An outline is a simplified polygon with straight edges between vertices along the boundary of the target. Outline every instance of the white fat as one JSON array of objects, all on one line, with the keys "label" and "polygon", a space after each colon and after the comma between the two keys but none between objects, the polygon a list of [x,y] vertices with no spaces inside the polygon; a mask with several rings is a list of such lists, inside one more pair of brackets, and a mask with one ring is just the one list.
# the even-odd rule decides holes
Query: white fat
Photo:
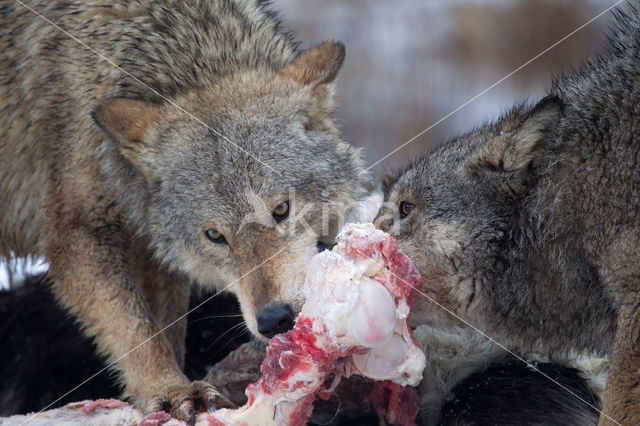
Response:
[{"label": "white fat", "polygon": [[360,263],[332,252],[326,251],[317,255],[311,263],[308,272],[305,291],[307,300],[301,311],[301,315],[316,319],[314,329],[318,331],[325,329],[329,335],[328,338],[341,345],[359,346],[371,348],[386,342],[393,333],[397,320],[396,306],[391,294],[384,286],[368,277],[364,272],[372,268],[360,268]]},{"label": "white fat", "polygon": [[199,418],[197,424],[207,425],[211,423],[207,420],[212,419],[219,421],[228,426],[272,426],[285,424],[289,424],[290,413],[295,407],[295,402],[286,399],[279,393],[271,394],[261,393],[255,396],[253,404],[244,406],[237,409],[221,409],[206,415]]},{"label": "white fat", "polygon": [[363,256],[356,258],[346,257],[347,247],[361,249],[363,253],[369,253],[372,245],[385,241],[387,235],[369,223],[348,225],[338,237],[338,243],[332,252],[319,253],[310,263],[306,283],[307,301],[301,313],[314,319],[314,330],[320,332],[324,330],[325,334],[322,338],[343,346],[354,346],[372,349],[364,355],[354,355],[352,360],[353,372],[378,380],[390,380],[403,385],[417,385],[421,379],[425,361],[424,353],[414,345],[406,320],[410,311],[405,297],[395,301],[387,288],[370,277],[386,274],[381,253],[373,252],[373,259]]},{"label": "white fat", "polygon": [[[315,256],[309,268],[305,287],[306,301],[301,311],[301,315],[320,320],[314,322],[315,327],[319,322],[327,327],[331,337],[340,337],[346,335],[349,329],[348,318],[355,311],[359,301],[359,295],[362,273],[354,266],[352,261],[332,252],[326,251]],[[322,331],[322,328],[316,330]]]},{"label": "white fat", "polygon": [[[401,385],[416,385],[420,382],[425,364],[425,354],[414,344],[407,322],[409,307],[405,298],[392,294],[395,287],[384,287],[390,277],[385,267],[385,257],[375,249],[377,244],[386,242],[388,235],[369,224],[349,224],[338,237],[338,243],[331,252],[325,251],[316,255],[309,264],[305,284],[306,301],[299,316],[311,319],[316,347],[325,350],[343,350],[347,352],[357,349],[366,353],[340,359],[334,367],[339,375],[359,374],[377,380],[390,380]],[[310,359],[308,367],[295,372],[271,394],[260,393],[252,404],[236,410],[217,410],[212,416],[226,424],[243,425],[270,425],[289,424],[290,414],[295,410],[297,402],[317,391],[323,384],[327,373],[326,368],[321,372]],[[358,254],[353,257],[345,256],[354,251]],[[372,259],[362,255],[371,252]]]},{"label": "white fat", "polygon": [[364,251],[372,245],[376,243],[384,241],[386,238],[386,234],[382,231],[378,229],[371,223],[354,223],[346,226],[343,230],[336,238],[337,243],[333,250],[341,254],[344,254],[344,248],[347,242],[350,246],[360,248]]},{"label": "white fat", "polygon": [[314,364],[309,370],[300,370],[295,372],[288,381],[288,384],[297,384],[297,388],[295,390],[283,392],[283,399],[291,401],[295,401],[307,395],[319,387],[322,383],[323,376],[318,371]]},{"label": "white fat", "polygon": [[366,354],[353,356],[353,362],[359,374],[378,380],[388,380],[396,377],[398,368],[404,361],[409,348],[405,343],[400,335],[394,334],[386,344],[374,348]]},{"label": "white fat", "polygon": [[355,346],[359,346],[369,348],[373,348],[386,342],[393,334],[397,321],[395,304],[393,298],[383,285],[365,276],[363,277],[359,287],[358,304],[355,309],[346,319],[346,323],[348,330],[341,342]]},{"label": "white fat", "polygon": [[377,380],[391,380],[403,386],[409,385],[414,386],[418,385],[422,378],[422,374],[425,364],[425,354],[411,341],[408,331],[404,333],[395,333],[382,345],[375,347],[365,354],[352,356],[353,366],[353,372]]}]

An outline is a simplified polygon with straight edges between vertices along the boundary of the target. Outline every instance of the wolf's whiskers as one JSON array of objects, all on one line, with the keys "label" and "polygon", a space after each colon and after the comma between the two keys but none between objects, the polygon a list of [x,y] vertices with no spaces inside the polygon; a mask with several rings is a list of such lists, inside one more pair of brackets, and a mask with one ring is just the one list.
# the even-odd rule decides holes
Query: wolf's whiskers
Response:
[{"label": "wolf's whiskers", "polygon": [[[226,343],[221,346],[212,354],[210,355],[213,357],[220,353],[223,350],[230,344],[232,343],[234,339],[238,336],[246,333],[250,331],[249,330],[245,322],[243,322],[234,327],[234,332],[230,338],[228,339]],[[241,328],[239,326],[245,326]]]},{"label": "wolf's whiskers", "polygon": [[191,321],[191,325],[197,323],[201,321],[212,319],[227,318],[231,318],[242,317],[242,314],[228,314],[224,315],[213,315],[204,317]]},{"label": "wolf's whiskers", "polygon": [[216,338],[207,348],[207,351],[211,349],[215,344],[216,343],[226,335],[232,331],[244,326],[246,330],[246,323],[243,321],[239,323],[232,326],[223,333]]}]

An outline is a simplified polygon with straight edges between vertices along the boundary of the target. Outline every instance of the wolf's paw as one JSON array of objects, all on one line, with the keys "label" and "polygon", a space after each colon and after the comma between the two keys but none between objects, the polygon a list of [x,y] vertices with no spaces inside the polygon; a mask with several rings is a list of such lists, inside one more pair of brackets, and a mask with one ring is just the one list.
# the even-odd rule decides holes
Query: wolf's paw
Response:
[{"label": "wolf's paw", "polygon": [[196,381],[185,385],[175,386],[168,388],[164,396],[154,398],[150,405],[148,411],[152,412],[163,411],[170,414],[174,418],[185,421],[190,424],[195,424],[195,418],[198,413],[212,411],[222,408],[236,408],[234,404],[225,397],[220,394],[211,384],[201,381]]}]

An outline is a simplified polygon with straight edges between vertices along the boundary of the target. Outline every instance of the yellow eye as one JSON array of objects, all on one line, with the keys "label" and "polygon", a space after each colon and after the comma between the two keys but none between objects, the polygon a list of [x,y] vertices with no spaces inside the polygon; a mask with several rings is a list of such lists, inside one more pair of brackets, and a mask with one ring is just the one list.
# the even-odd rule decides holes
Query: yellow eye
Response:
[{"label": "yellow eye", "polygon": [[404,218],[408,216],[415,207],[415,205],[411,203],[406,201],[402,201],[399,206],[400,216],[402,218]]},{"label": "yellow eye", "polygon": [[277,222],[279,222],[287,218],[289,214],[289,201],[285,201],[277,205],[274,209],[272,215]]},{"label": "yellow eye", "polygon": [[213,228],[211,229],[206,229],[205,234],[210,241],[215,243],[220,244],[226,243],[226,240],[223,234],[218,231],[217,229]]}]

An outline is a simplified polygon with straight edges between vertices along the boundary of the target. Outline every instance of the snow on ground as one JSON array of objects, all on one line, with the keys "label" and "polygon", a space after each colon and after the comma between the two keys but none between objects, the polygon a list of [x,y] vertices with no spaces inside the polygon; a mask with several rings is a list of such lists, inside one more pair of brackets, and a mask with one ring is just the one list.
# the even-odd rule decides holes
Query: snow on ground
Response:
[{"label": "snow on ground", "polygon": [[48,267],[44,260],[39,258],[35,259],[29,259],[21,258],[19,259],[14,259],[10,261],[0,260],[0,290],[7,289],[9,288],[11,281],[15,287],[15,285],[19,285],[27,275],[31,275],[43,273],[47,271]]}]

